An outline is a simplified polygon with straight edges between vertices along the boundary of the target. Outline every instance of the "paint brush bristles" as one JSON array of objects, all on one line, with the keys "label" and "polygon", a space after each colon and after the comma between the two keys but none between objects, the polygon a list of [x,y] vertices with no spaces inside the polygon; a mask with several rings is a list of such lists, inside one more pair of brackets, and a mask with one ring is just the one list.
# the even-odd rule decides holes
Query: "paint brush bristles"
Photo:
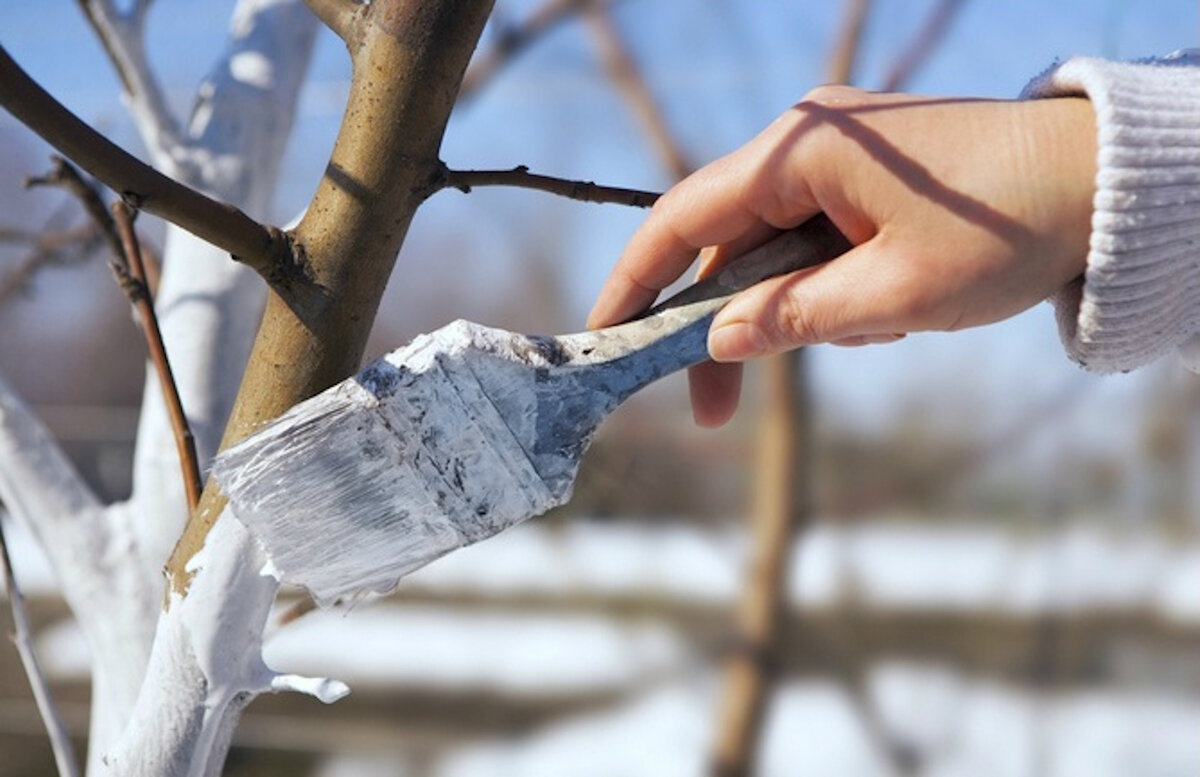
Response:
[{"label": "paint brush bristles", "polygon": [[323,605],[364,590],[384,592],[393,588],[401,576],[454,549],[483,538],[565,501],[570,492],[552,494],[476,379],[469,362],[486,354],[475,347],[483,329],[458,321],[375,362],[355,377],[297,406],[248,441],[227,451],[214,463],[214,474],[231,500],[235,514],[260,537],[282,580],[303,585]]}]

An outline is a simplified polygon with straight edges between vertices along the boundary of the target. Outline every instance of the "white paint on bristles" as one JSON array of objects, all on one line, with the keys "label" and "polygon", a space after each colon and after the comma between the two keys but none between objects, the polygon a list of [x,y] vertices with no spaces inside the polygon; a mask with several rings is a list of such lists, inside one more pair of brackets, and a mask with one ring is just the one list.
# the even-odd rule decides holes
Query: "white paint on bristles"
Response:
[{"label": "white paint on bristles", "polygon": [[[367,591],[384,592],[394,587],[401,576],[452,550],[487,537],[563,502],[569,496],[548,487],[511,429],[522,420],[502,417],[472,370],[494,366],[496,359],[536,366],[539,354],[518,347],[523,336],[457,321],[429,335],[424,335],[364,369],[359,375],[299,405],[241,445],[222,454],[213,469],[237,516],[261,539],[281,580],[304,586],[324,605]],[[532,415],[536,404],[531,400],[523,406]],[[529,391],[514,380],[512,391]],[[528,377],[528,369],[513,372]]]}]

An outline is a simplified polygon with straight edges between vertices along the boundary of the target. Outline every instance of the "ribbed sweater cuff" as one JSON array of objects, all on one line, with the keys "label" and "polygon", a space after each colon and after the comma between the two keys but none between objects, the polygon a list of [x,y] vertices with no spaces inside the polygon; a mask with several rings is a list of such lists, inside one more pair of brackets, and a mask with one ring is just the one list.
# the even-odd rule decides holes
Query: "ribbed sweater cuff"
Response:
[{"label": "ribbed sweater cuff", "polygon": [[[1200,58],[1194,51],[1172,57],[1133,64],[1078,57],[1052,68],[1029,84],[1022,96],[1034,98],[1087,95],[1094,107],[1098,129],[1098,164],[1089,251],[1085,275],[1054,296],[1061,335],[1069,356],[1092,371],[1111,372],[1128,370],[1146,364],[1200,331],[1200,66]],[[1198,336],[1183,349],[1185,357],[1200,341]]]}]

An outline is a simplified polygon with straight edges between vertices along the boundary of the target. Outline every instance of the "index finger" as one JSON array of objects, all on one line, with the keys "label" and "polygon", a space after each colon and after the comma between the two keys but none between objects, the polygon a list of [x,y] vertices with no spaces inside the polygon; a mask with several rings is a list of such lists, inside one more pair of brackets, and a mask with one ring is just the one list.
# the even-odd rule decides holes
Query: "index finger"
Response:
[{"label": "index finger", "polygon": [[605,326],[625,320],[642,311],[693,262],[699,249],[732,241],[748,233],[762,233],[764,228],[784,229],[792,227],[820,210],[816,205],[793,197],[797,187],[791,185],[786,198],[779,193],[779,175],[786,166],[768,139],[774,125],[749,144],[696,171],[663,195],[629,242],[601,291],[588,318],[588,326]]}]

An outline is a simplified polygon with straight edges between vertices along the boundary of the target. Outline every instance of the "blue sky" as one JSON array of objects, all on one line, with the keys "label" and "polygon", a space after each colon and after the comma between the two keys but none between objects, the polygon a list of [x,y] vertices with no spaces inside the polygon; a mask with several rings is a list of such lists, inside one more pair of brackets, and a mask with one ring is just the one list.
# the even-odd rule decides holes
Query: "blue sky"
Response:
[{"label": "blue sky", "polygon": [[[630,0],[617,6],[617,18],[684,148],[700,164],[738,146],[822,79],[842,8],[837,2],[767,0],[675,2]],[[960,335],[919,335],[900,345],[853,350],[818,348],[814,359],[818,392],[830,413],[866,423],[894,416],[913,404],[932,403],[946,413],[984,414],[977,424],[1002,426],[1012,413],[1075,385],[1089,398],[1065,420],[1076,439],[1114,434],[1090,422],[1108,402],[1125,406],[1157,385],[1160,371],[1100,380],[1081,374],[1060,352],[1048,305],[1007,323]],[[627,110],[596,68],[587,33],[577,24],[556,31],[505,70],[480,97],[454,116],[442,155],[454,167],[507,167],[523,163],[538,171],[656,190],[670,183]],[[943,44],[909,85],[914,92],[1013,98],[1026,82],[1056,59],[1078,54],[1139,58],[1197,44],[1200,16],[1195,0],[967,0]],[[581,324],[587,305],[641,214],[610,206],[580,205],[525,192],[443,192],[422,209],[400,262],[401,272],[453,249],[466,277],[461,303],[417,326],[428,329],[460,315],[518,329],[522,319],[491,320],[487,295],[499,287],[517,294],[529,238],[552,235],[565,267],[565,308]],[[0,40],[23,66],[70,107],[133,149],[137,144],[116,98],[118,85],[73,0],[0,4]],[[287,162],[276,217],[283,221],[308,198],[317,180],[338,122],[348,69],[344,47],[330,33],[322,35]],[[182,113],[227,26],[229,1],[157,0],[150,17],[151,58]],[[875,0],[857,83],[875,86],[924,19],[933,0]],[[393,282],[386,305],[403,306],[412,285]],[[499,4],[516,18],[535,2]],[[959,397],[970,396],[975,410],[955,409]]]}]

